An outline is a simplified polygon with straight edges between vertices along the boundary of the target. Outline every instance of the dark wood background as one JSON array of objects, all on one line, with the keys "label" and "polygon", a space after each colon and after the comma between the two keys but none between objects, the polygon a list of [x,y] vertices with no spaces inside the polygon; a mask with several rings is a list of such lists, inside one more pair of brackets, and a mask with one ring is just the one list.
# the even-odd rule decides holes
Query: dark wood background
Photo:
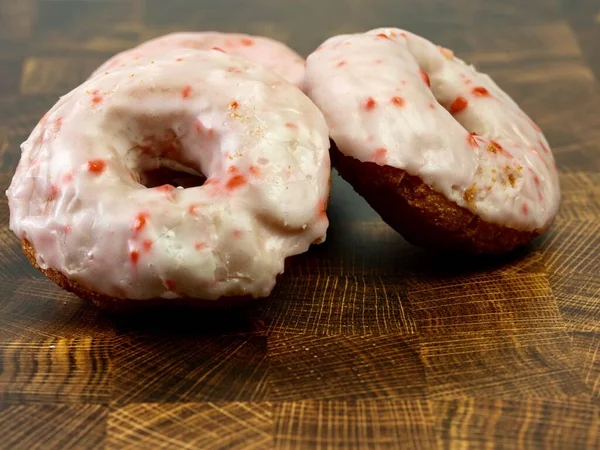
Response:
[{"label": "dark wood background", "polygon": [[305,55],[330,35],[387,25],[407,28],[451,48],[492,75],[542,127],[552,145],[560,169],[564,200],[554,228],[524,251],[501,259],[439,256],[412,247],[386,225],[345,183],[335,175],[328,242],[297,258],[267,300],[240,310],[195,313],[171,311],[132,317],[112,317],[58,288],[29,266],[9,228],[6,197],[0,196],[0,448],[58,448],[265,448],[599,448],[600,436],[600,4],[597,0],[210,0],[0,0],[0,188],[5,191],[19,157],[19,146],[48,108],[112,54],[149,38],[175,30],[223,30],[267,35],[284,41]]}]

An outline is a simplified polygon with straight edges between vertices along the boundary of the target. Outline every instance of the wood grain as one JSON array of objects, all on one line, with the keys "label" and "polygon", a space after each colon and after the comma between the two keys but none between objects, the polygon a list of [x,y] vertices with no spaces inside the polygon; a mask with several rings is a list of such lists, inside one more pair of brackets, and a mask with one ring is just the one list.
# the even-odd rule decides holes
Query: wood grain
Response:
[{"label": "wood grain", "polygon": [[436,424],[439,440],[444,443],[445,448],[478,449],[488,446],[489,436],[494,436],[494,446],[498,448],[538,448],[542,449],[595,448],[599,445],[597,430],[600,424],[596,410],[587,403],[576,400],[533,399],[488,400],[469,398],[455,400],[432,402],[432,409],[437,419]]},{"label": "wood grain", "polygon": [[269,355],[271,364],[270,379],[271,390],[270,398],[276,400],[334,399],[351,398],[419,398],[425,396],[426,382],[423,364],[416,339],[410,336],[405,337],[397,334],[385,335],[339,335],[335,336],[273,335],[269,340]]},{"label": "wood grain", "polygon": [[574,357],[578,359],[581,363],[582,374],[584,381],[591,390],[594,401],[600,406],[600,333],[590,332],[579,332],[571,332],[574,352]]},{"label": "wood grain", "polygon": [[82,336],[77,338],[69,339],[52,338],[37,342],[22,342],[14,341],[0,346],[0,364],[3,368],[0,378],[0,403],[7,404],[39,403],[44,404],[63,403],[108,404],[110,397],[111,360],[109,356],[111,342]]},{"label": "wood grain", "polygon": [[54,285],[29,265],[10,229],[7,199],[0,195],[0,449],[140,448],[265,449],[408,448],[423,449],[504,448],[591,449],[600,447],[600,46],[600,6],[596,0],[408,0],[400,2],[391,0],[274,0],[199,2],[191,0],[0,0],[0,193],[7,188],[20,156],[19,146],[58,97],[85,80],[95,67],[116,52],[166,32],[211,29],[262,34],[282,40],[306,56],[330,35],[390,25],[404,27],[454,49],[458,55],[491,75],[545,131],[558,161],[563,196],[562,207],[553,229],[524,249],[496,259],[430,253],[405,243],[345,182],[334,173],[327,242],[292,260],[270,298],[236,309],[218,311],[162,310],[111,317]]},{"label": "wood grain", "polygon": [[168,336],[163,337],[126,335],[120,338],[114,346],[114,384],[113,401],[118,404],[141,402],[152,402],[245,401],[263,401],[267,395],[266,377],[267,373],[266,359],[267,349],[267,339],[259,336],[236,336],[208,337],[204,339],[198,336],[179,339],[177,348],[173,348],[173,340]]},{"label": "wood grain", "polygon": [[107,407],[96,405],[65,405],[44,404],[40,405],[23,405],[0,408],[0,433],[2,440],[0,444],[2,448],[18,450],[37,450],[53,448],[60,449],[101,448],[106,437]]},{"label": "wood grain", "polygon": [[340,449],[355,448],[359,442],[361,448],[370,449],[431,449],[436,447],[434,420],[427,401],[419,400],[369,400],[343,401],[335,400],[286,402],[276,405],[274,413],[275,431],[275,449]]},{"label": "wood grain", "polygon": [[110,413],[108,421],[108,431],[107,448],[145,449],[150,448],[179,449],[260,449],[271,448],[273,439],[272,426],[272,408],[270,404],[233,402],[224,404],[220,403],[200,403],[132,404],[115,410]]},{"label": "wood grain", "polygon": [[589,394],[589,390],[583,383],[577,362],[572,353],[569,336],[564,332],[539,332],[533,335],[527,332],[492,331],[433,335],[422,339],[421,353],[424,363],[428,386],[427,392],[429,398],[452,399],[473,396],[479,398],[520,398],[524,396],[538,398],[559,398],[576,397]]}]

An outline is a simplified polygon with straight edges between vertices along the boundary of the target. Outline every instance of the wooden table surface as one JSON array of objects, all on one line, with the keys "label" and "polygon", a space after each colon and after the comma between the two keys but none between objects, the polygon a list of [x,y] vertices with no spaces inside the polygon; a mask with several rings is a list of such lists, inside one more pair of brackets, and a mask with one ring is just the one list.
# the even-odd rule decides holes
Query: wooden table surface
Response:
[{"label": "wooden table surface", "polygon": [[6,190],[19,157],[19,145],[50,106],[112,54],[149,38],[175,30],[224,30],[266,35],[282,40],[306,55],[330,35],[389,25],[410,29],[450,48],[494,77],[543,128],[553,148],[561,173],[563,203],[554,227],[525,250],[501,259],[440,256],[412,247],[389,227],[335,174],[330,213],[331,226],[326,243],[295,259],[269,299],[242,309],[219,312],[163,311],[141,317],[113,317],[61,290],[29,266],[8,226],[7,198],[0,196],[0,448],[119,448],[282,449],[313,448],[596,448],[600,447],[600,6],[597,0],[291,0],[0,0],[0,188]]}]

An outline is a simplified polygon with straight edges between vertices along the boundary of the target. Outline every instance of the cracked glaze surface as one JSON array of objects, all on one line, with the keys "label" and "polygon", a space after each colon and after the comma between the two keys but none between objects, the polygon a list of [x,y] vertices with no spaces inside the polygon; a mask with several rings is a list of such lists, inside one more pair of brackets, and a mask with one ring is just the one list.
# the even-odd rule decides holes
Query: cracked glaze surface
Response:
[{"label": "cracked glaze surface", "polygon": [[[93,291],[117,297],[135,299],[188,296],[206,299],[240,295],[265,296],[271,292],[277,275],[283,271],[285,258],[306,251],[312,243],[324,240],[328,222],[325,212],[330,173],[328,129],[321,113],[300,90],[257,64],[217,51],[178,50],[165,53],[161,59],[140,59],[137,65],[93,78],[62,98],[43,118],[22,147],[21,161],[7,193],[11,214],[11,230],[34,246],[40,267],[55,269]],[[142,183],[146,172],[162,166],[207,176],[204,186],[182,189],[167,185],[147,189]]]},{"label": "cracked glaze surface", "polygon": [[330,128],[330,135],[344,154],[361,160],[399,168],[419,177],[438,192],[487,221],[527,231],[547,228],[557,213],[560,200],[558,176],[553,156],[541,131],[494,81],[454,56],[450,50],[437,46],[423,38],[400,29],[382,28],[365,33],[332,37],[307,58],[305,91],[323,112]]}]

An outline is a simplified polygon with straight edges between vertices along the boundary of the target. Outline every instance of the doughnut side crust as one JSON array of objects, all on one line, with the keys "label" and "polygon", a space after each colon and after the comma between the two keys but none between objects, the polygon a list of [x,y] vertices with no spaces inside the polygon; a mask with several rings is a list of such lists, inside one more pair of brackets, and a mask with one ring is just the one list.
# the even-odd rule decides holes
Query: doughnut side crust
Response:
[{"label": "doughnut side crust", "polygon": [[218,301],[187,297],[181,297],[174,299],[157,298],[141,300],[119,298],[101,294],[96,292],[69,278],[60,272],[51,268],[43,269],[38,265],[35,250],[31,244],[26,240],[22,240],[21,245],[23,252],[33,266],[41,272],[48,278],[60,287],[76,295],[86,301],[90,301],[100,308],[109,312],[122,313],[135,312],[141,308],[169,306],[186,306],[198,308],[239,306],[253,300],[252,296],[228,297],[223,297]]},{"label": "doughnut side crust", "polygon": [[488,222],[436,192],[418,177],[409,174],[404,170],[389,166],[383,166],[370,162],[364,162],[341,153],[333,141],[330,151],[333,164],[341,175],[381,216],[384,221],[402,235],[408,242],[422,247],[443,250],[453,250],[477,254],[496,254],[505,253],[527,243],[546,230],[525,231]]}]

